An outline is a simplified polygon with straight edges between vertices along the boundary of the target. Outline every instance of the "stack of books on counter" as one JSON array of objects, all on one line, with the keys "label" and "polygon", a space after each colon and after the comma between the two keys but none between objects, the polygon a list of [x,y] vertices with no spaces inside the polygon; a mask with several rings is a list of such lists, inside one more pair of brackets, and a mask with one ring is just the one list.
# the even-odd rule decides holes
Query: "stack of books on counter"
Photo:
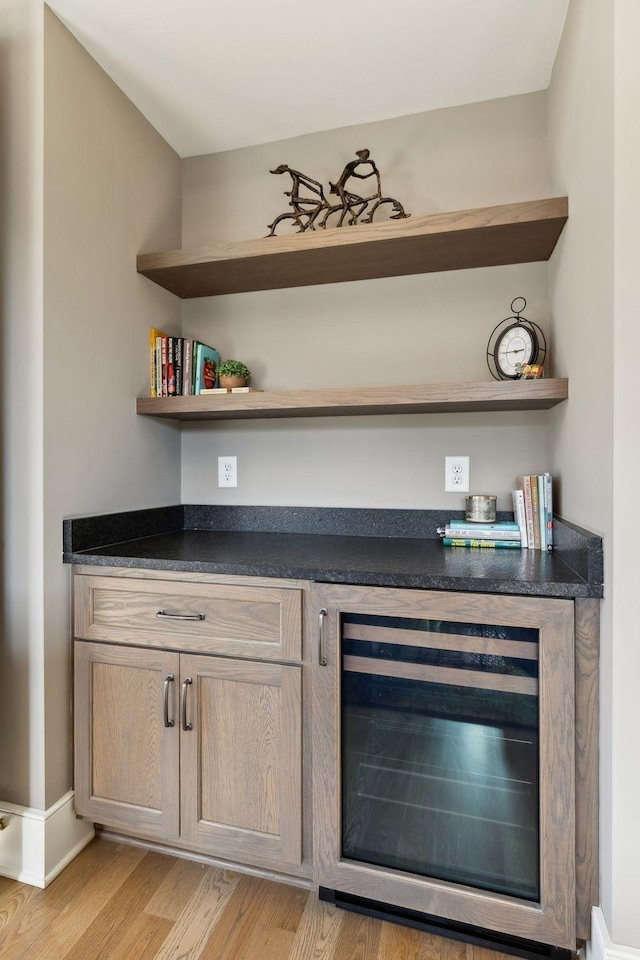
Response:
[{"label": "stack of books on counter", "polygon": [[523,546],[519,524],[515,521],[477,522],[462,520],[452,520],[444,527],[438,528],[438,532],[442,538],[443,545],[449,547],[470,547],[506,549],[519,549]]},{"label": "stack of books on counter", "polygon": [[516,478],[517,487],[512,491],[514,521],[478,522],[463,520],[452,520],[444,527],[437,528],[443,544],[450,547],[525,548],[549,551],[553,550],[553,480],[549,473],[537,475],[524,475]]}]

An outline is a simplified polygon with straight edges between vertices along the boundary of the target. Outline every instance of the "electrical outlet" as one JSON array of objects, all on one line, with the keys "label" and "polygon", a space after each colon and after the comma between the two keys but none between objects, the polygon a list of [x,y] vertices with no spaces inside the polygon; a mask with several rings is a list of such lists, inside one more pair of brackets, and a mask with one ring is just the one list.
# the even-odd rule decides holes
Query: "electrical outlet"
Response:
[{"label": "electrical outlet", "polygon": [[218,456],[218,487],[237,487],[237,456]]},{"label": "electrical outlet", "polygon": [[469,492],[470,458],[467,456],[447,456],[445,459],[445,492]]}]

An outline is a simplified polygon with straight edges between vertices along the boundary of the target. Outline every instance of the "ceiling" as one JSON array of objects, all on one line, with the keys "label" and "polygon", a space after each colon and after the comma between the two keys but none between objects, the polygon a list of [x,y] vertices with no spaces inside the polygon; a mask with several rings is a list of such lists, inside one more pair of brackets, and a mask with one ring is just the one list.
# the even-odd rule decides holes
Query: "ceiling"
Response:
[{"label": "ceiling", "polygon": [[321,0],[314,4],[301,0],[48,0],[49,6],[180,156],[194,156],[295,137],[303,134],[407,115],[434,109],[540,90],[548,86],[569,0],[337,0]]}]

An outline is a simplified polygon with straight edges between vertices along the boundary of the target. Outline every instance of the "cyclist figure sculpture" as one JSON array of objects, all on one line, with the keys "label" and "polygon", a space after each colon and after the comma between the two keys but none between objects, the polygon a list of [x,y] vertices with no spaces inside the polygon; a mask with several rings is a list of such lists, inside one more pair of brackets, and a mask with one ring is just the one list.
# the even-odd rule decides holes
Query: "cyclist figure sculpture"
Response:
[{"label": "cyclist figure sculpture", "polygon": [[[328,220],[335,215],[339,218],[334,226],[341,227],[345,221],[351,226],[361,223],[371,223],[377,210],[383,205],[391,205],[390,219],[408,218],[401,203],[393,198],[382,196],[380,172],[367,149],[356,151],[356,159],[346,164],[338,180],[330,183],[330,193],[339,199],[335,204],[327,201],[322,184],[307,175],[282,164],[270,172],[274,174],[288,173],[292,179],[291,189],[284,194],[290,198],[289,206],[293,209],[277,216],[269,226],[269,236],[275,235],[277,225],[288,219],[301,232],[316,229],[316,225],[322,229],[332,225]],[[370,180],[370,192],[362,195],[358,181]],[[368,210],[367,217],[362,215]]]}]

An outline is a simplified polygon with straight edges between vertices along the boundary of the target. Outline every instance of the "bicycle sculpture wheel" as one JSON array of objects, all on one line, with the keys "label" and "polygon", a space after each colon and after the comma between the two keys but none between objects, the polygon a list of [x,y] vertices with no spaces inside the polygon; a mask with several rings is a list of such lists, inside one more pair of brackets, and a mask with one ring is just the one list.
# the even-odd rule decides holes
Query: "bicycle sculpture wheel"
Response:
[{"label": "bicycle sculpture wheel", "polygon": [[[291,189],[285,192],[291,209],[279,214],[268,227],[270,236],[274,236],[279,225],[286,222],[297,228],[297,232],[329,227],[353,226],[359,223],[371,223],[379,210],[384,207],[390,219],[402,219],[410,216],[398,200],[382,195],[380,172],[367,149],[355,151],[357,159],[346,164],[338,180],[330,183],[330,194],[338,198],[333,202],[329,201],[320,182],[286,164],[281,164],[270,173],[275,174],[289,174],[292,180]],[[359,192],[361,188],[358,181],[367,181],[370,192],[364,196]]]}]

